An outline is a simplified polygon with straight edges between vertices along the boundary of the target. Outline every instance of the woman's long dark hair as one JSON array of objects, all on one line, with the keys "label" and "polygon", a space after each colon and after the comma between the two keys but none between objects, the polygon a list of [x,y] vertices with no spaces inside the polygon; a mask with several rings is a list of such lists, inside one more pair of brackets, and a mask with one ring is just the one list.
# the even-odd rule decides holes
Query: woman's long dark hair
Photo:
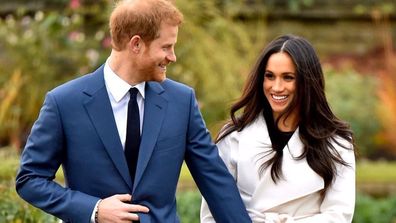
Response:
[{"label": "woman's long dark hair", "polygon": [[[269,57],[274,53],[283,52],[287,53],[293,61],[296,67],[297,78],[296,89],[297,89],[296,96],[290,105],[280,117],[287,117],[295,107],[299,107],[299,136],[304,146],[303,154],[296,159],[302,159],[306,158],[309,166],[319,175],[324,179],[325,185],[324,193],[335,178],[336,174],[336,163],[348,166],[334,147],[334,142],[346,149],[352,149],[346,147],[337,141],[336,137],[339,136],[354,145],[353,134],[348,124],[342,121],[335,116],[329,106],[325,94],[324,88],[325,86],[323,73],[320,62],[314,49],[308,41],[301,37],[290,35],[285,35],[277,38],[268,45],[261,54],[246,83],[241,97],[237,102],[232,105],[230,112],[231,119],[221,131],[217,137],[216,143],[234,131],[241,131],[248,125],[264,112],[264,116],[268,125],[275,125],[276,129],[280,118],[274,120],[272,114],[272,110],[268,101],[264,95],[263,90],[264,75]],[[275,152],[275,156],[263,164],[260,169],[262,170],[267,167],[271,166],[271,176],[275,183],[282,175],[281,169],[283,152],[282,149],[278,149],[272,148]],[[237,116],[236,113],[241,110],[242,113]]]}]

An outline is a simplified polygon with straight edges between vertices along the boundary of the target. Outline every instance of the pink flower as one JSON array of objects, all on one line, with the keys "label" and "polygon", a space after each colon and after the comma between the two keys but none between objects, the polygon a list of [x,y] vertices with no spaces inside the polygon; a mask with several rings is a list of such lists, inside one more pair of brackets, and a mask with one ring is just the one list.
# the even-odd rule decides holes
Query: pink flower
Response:
[{"label": "pink flower", "polygon": [[102,47],[106,49],[109,48],[111,48],[111,38],[107,36],[108,37],[105,37],[102,41]]},{"label": "pink flower", "polygon": [[80,0],[70,0],[69,6],[71,9],[75,9],[79,8],[81,4],[80,5]]},{"label": "pink flower", "polygon": [[70,41],[75,42],[80,42],[80,43],[84,41],[85,37],[84,33],[77,31],[73,31],[69,33],[68,38]]}]

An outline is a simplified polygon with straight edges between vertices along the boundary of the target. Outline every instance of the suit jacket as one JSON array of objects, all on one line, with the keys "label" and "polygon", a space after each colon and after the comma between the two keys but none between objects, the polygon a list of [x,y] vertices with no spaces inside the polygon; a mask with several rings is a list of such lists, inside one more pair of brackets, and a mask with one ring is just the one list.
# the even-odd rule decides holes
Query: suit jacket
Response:
[{"label": "suit jacket", "polygon": [[[186,86],[168,79],[161,83],[147,81],[145,92],[145,110],[140,149],[134,186],[131,181],[107,91],[104,83],[103,66],[94,72],[71,81],[54,89],[48,93],[37,120],[33,126],[21,158],[20,169],[16,179],[16,189],[20,196],[35,206],[68,222],[79,222],[88,223],[96,202],[101,198],[105,198],[113,195],[127,193],[132,194],[133,202],[147,206],[151,211],[147,214],[139,214],[141,223],[158,222],[180,222],[176,213],[175,192],[182,164],[185,161],[200,191],[207,199],[215,215],[218,222],[251,222],[249,218],[232,177],[219,156],[216,146],[212,142],[200,113],[193,90]],[[62,165],[66,183],[64,187],[53,181],[57,170]]]},{"label": "suit jacket", "polygon": [[[296,130],[283,150],[282,171],[284,177],[275,184],[271,178],[270,168],[266,168],[260,175],[259,168],[262,163],[273,157],[274,153],[271,147],[271,143],[264,117],[260,115],[255,121],[240,132],[235,131],[219,142],[218,146],[221,156],[235,179],[245,205],[253,222],[285,222],[290,223],[294,222],[305,223],[335,223],[352,222],[355,200],[355,159],[351,144],[342,139],[337,137],[337,140],[352,150],[346,150],[334,142],[333,145],[350,167],[337,165],[337,173],[335,181],[328,189],[323,200],[319,194],[324,188],[324,180],[310,168],[305,158],[301,160],[295,159],[303,153],[303,145],[299,137],[299,129]],[[214,222],[204,200],[201,209],[201,222]]]}]

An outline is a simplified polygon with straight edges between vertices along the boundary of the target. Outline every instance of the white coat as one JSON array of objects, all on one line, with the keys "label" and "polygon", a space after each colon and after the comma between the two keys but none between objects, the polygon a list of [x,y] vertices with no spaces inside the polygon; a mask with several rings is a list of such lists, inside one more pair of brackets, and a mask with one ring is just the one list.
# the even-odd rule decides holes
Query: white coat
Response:
[{"label": "white coat", "polygon": [[[260,115],[255,121],[240,132],[234,131],[219,142],[218,147],[221,156],[237,183],[242,199],[253,222],[258,223],[341,223],[352,222],[355,203],[355,158],[352,145],[338,136],[337,140],[351,150],[346,150],[334,142],[333,145],[343,158],[350,166],[337,165],[337,174],[333,183],[328,189],[322,200],[320,193],[324,187],[324,180],[309,167],[305,158],[301,160],[295,159],[303,153],[303,145],[299,137],[299,129],[296,130],[283,150],[283,158],[282,169],[283,177],[275,184],[271,178],[270,168],[266,168],[260,175],[259,168],[262,163],[273,157],[275,152],[270,148],[271,142],[264,118]],[[201,223],[208,223],[215,222],[204,199],[201,206]]]}]

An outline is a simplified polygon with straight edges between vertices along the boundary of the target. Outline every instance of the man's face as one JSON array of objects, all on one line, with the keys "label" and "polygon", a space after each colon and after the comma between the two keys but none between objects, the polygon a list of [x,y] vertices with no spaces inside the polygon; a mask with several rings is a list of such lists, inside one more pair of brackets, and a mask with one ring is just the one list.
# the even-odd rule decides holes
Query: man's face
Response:
[{"label": "man's face", "polygon": [[170,25],[166,23],[162,23],[160,29],[159,33],[159,37],[154,40],[150,43],[143,43],[142,52],[137,63],[136,63],[138,70],[139,74],[143,80],[148,81],[155,81],[162,82],[166,77],[166,73],[167,65],[171,63],[176,61],[176,56],[174,50],[175,45],[177,41],[178,30],[178,26]]}]

